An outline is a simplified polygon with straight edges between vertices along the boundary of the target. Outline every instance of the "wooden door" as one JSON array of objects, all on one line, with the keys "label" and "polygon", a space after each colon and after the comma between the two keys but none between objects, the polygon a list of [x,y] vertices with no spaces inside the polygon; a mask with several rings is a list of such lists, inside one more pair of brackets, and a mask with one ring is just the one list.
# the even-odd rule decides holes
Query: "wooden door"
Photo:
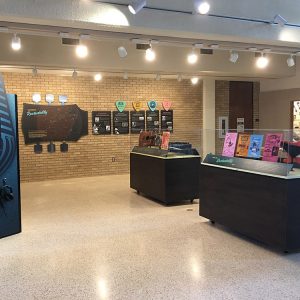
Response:
[{"label": "wooden door", "polygon": [[253,129],[253,82],[248,82],[232,81],[230,82],[229,97],[229,129],[237,129],[237,118],[244,118],[245,122],[245,129]]}]

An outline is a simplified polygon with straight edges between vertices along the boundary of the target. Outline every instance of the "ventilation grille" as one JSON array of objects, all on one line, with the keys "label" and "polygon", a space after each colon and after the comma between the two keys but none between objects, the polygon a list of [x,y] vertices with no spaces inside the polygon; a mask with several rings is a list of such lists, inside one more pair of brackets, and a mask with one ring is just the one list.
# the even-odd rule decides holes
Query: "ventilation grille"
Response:
[{"label": "ventilation grille", "polygon": [[136,44],[136,49],[139,50],[146,50],[150,48],[150,45],[148,44]]},{"label": "ventilation grille", "polygon": [[74,46],[79,45],[79,39],[66,38],[62,38],[62,44],[65,45],[69,45]]}]

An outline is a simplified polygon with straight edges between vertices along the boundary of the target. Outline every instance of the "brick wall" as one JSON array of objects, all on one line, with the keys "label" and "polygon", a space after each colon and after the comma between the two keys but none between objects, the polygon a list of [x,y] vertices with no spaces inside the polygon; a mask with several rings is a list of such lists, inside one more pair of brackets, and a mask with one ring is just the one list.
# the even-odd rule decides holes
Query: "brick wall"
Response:
[{"label": "brick wall", "polygon": [[[224,116],[229,116],[229,87],[230,81],[219,81],[217,80],[215,84],[215,97],[216,103],[215,101],[216,109],[216,129],[220,128],[219,127],[219,117]],[[260,82],[254,82],[253,85],[253,121],[254,129],[259,129],[259,104],[260,86]],[[224,139],[219,138],[218,134],[216,134],[216,153],[221,154],[223,147]]]},{"label": "brick wall", "polygon": [[[91,77],[79,77],[75,80],[69,77],[40,74],[34,77],[30,74],[4,73],[7,93],[18,94],[19,121],[21,181],[40,181],[50,179],[56,179],[113,174],[129,173],[129,154],[132,147],[137,144],[138,135],[106,136],[92,136],[91,115],[92,110],[116,110],[115,102],[121,99],[127,101],[127,110],[132,110],[132,101],[142,100],[146,109],[146,101],[153,99],[158,101],[160,110],[163,99],[173,101],[174,117],[174,133],[170,140],[191,141],[199,150],[201,145],[202,113],[202,85],[192,86],[189,80],[178,81],[169,79],[157,80],[141,78],[131,78],[127,80],[116,77],[105,77],[102,82],[96,83]],[[21,128],[22,103],[32,103],[32,93],[41,93],[44,100],[47,93],[55,94],[56,99],[55,104],[59,104],[57,100],[59,94],[68,95],[69,104],[76,104],[82,109],[89,112],[89,135],[81,139],[76,143],[69,143],[69,153],[63,153],[58,152],[51,154],[47,153],[46,147],[47,143],[43,144],[45,149],[41,155],[34,154],[33,145],[25,146]],[[112,162],[112,157],[116,157],[116,162]]]}]

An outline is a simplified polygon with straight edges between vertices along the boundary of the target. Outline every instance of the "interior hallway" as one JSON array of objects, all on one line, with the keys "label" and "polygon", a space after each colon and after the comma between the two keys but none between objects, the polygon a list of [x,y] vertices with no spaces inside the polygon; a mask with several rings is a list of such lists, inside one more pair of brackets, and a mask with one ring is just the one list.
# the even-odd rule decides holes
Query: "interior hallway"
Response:
[{"label": "interior hallway", "polygon": [[167,207],[138,195],[129,188],[129,176],[112,176],[22,184],[23,233],[0,241],[0,296],[1,300],[12,299],[211,299],[300,299],[300,254],[285,255],[261,246],[231,233],[218,226],[213,226],[204,219],[198,216],[198,204]]}]

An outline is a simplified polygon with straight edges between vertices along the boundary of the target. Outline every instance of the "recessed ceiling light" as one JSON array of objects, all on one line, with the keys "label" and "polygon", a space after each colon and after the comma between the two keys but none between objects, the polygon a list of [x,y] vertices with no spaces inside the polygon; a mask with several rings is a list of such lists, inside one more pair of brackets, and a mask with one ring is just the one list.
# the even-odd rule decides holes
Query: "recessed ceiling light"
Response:
[{"label": "recessed ceiling light", "polygon": [[16,35],[15,33],[12,39],[11,46],[14,51],[19,51],[21,48],[21,39],[18,35],[17,37],[17,33]]},{"label": "recessed ceiling light", "polygon": [[210,4],[208,2],[204,1],[196,1],[195,5],[196,5],[197,12],[203,15],[208,14],[208,13],[210,9]]},{"label": "recessed ceiling light", "polygon": [[203,48],[204,44],[202,43],[196,43],[192,46],[194,46],[194,48]]},{"label": "recessed ceiling light", "polygon": [[76,46],[76,55],[80,58],[86,58],[88,55],[88,50],[87,46],[81,44],[81,45]]},{"label": "recessed ceiling light", "polygon": [[153,50],[151,45],[150,44],[150,48],[146,50],[146,54],[145,57],[147,61],[151,62],[155,60],[156,58],[156,54],[154,50]]},{"label": "recessed ceiling light", "polygon": [[194,48],[191,53],[188,55],[187,59],[189,64],[195,64],[198,60],[198,56],[195,51]]},{"label": "recessed ceiling light", "polygon": [[258,57],[256,61],[256,65],[259,69],[263,69],[267,67],[269,63],[269,59],[262,53],[261,52],[261,56]]},{"label": "recessed ceiling light", "polygon": [[220,46],[217,44],[212,44],[209,46],[213,49],[218,49]]},{"label": "recessed ceiling light", "polygon": [[143,9],[146,5],[146,0],[135,0],[131,2],[132,3],[128,5],[128,8],[131,13],[135,15],[136,14]]},{"label": "recessed ceiling light", "polygon": [[99,74],[95,74],[94,79],[94,80],[98,82],[102,80],[102,74],[98,73]]},{"label": "recessed ceiling light", "polygon": [[191,78],[191,83],[194,85],[198,84],[199,80],[199,78],[198,77],[195,77]]}]

